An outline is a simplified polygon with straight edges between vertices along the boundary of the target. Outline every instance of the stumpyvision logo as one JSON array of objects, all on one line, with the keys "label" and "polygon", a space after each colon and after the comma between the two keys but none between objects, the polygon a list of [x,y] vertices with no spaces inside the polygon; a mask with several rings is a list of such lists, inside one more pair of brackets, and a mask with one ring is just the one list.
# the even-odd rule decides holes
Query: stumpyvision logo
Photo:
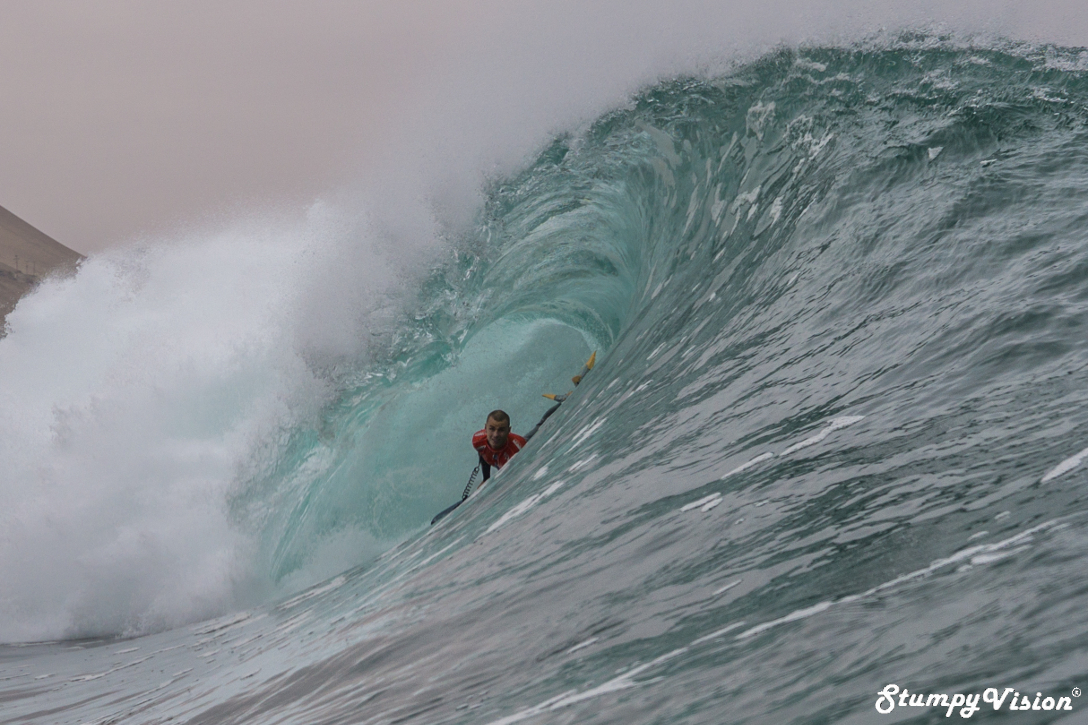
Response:
[{"label": "stumpyvision logo", "polygon": [[1037,691],[1033,698],[1028,695],[1023,695],[1011,688],[1004,688],[1000,695],[997,688],[986,688],[983,693],[927,694],[912,693],[896,684],[888,684],[879,693],[875,704],[876,710],[882,714],[890,714],[897,707],[926,708],[936,707],[946,709],[945,716],[949,718],[958,707],[960,717],[969,718],[985,706],[991,705],[996,712],[1007,704],[1007,711],[1072,711],[1072,698],[1081,697],[1081,688],[1073,688],[1072,697],[1064,696],[1060,697],[1046,696]]}]

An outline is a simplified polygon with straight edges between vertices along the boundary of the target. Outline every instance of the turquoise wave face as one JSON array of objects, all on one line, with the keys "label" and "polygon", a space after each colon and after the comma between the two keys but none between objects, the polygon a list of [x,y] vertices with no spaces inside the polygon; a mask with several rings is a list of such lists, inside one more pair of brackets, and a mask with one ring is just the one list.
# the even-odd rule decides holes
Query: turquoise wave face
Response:
[{"label": "turquoise wave face", "polygon": [[[1053,49],[928,48],[932,41],[920,37],[892,50],[811,49],[776,53],[723,78],[679,80],[652,88],[579,134],[556,138],[521,175],[493,183],[475,230],[457,243],[454,255],[422,287],[417,307],[396,326],[378,360],[352,378],[318,430],[298,431],[276,471],[238,497],[237,509],[262,527],[275,576],[282,579],[330,555],[322,576],[401,539],[458,495],[475,461],[467,439],[493,407],[511,410],[517,430],[526,430],[547,407],[539,393],[568,390],[568,377],[593,348],[605,354],[588,393],[551,425],[574,431],[604,416],[605,459],[699,440],[698,453],[687,463],[708,474],[735,465],[750,445],[843,414],[884,407],[895,420],[929,419],[925,406],[1015,384],[1034,363],[1053,371],[1080,348],[1063,328],[1072,318],[1038,289],[1071,288],[1080,280],[1081,152],[1086,87],[1078,55]],[[1062,275],[1058,281],[1029,283],[1048,271]]]}]

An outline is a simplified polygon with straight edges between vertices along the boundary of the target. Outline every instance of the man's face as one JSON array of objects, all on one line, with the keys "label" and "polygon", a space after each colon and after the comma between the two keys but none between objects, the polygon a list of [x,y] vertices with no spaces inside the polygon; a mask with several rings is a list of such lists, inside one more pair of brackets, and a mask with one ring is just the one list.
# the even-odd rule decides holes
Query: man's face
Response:
[{"label": "man's face", "polygon": [[511,429],[508,421],[499,422],[494,419],[489,417],[486,422],[485,431],[489,447],[495,450],[500,450],[506,446]]}]

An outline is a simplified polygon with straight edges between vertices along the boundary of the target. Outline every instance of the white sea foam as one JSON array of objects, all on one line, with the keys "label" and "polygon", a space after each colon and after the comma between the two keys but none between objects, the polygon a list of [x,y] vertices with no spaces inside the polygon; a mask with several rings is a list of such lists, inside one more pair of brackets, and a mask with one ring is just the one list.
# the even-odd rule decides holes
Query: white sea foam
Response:
[{"label": "white sea foam", "polygon": [[603,417],[592,424],[585,426],[576,434],[569,445],[569,449],[574,450],[583,442],[603,426],[607,419]]},{"label": "white sea foam", "polygon": [[[577,461],[568,468],[568,472],[575,472],[591,464],[598,456],[595,452],[586,458]],[[540,477],[538,476],[534,476],[534,480]]]},{"label": "white sea foam", "polygon": [[698,508],[700,508],[710,503],[721,499],[721,493],[714,493],[695,501],[681,507],[680,512],[686,512]]},{"label": "white sea foam", "polygon": [[530,496],[512,508],[492,524],[489,527],[484,534],[489,534],[497,530],[514,519],[524,514],[545,498],[549,497],[565,485],[565,481],[560,480],[554,483],[542,492]]},{"label": "white sea foam", "polygon": [[511,725],[547,712],[554,711],[611,693],[637,687],[640,683],[634,679],[638,674],[662,664],[687,652],[689,647],[682,647],[671,651],[651,661],[633,668],[595,687],[579,692],[574,690],[568,691],[535,706],[528,708],[506,717],[491,721],[488,725]]},{"label": "white sea foam", "polygon": [[770,459],[774,457],[773,452],[765,452],[733,469],[722,476],[723,479],[742,472],[762,462]]},{"label": "white sea foam", "polygon": [[863,419],[865,416],[845,416],[832,419],[828,426],[815,435],[805,439],[789,447],[780,454],[783,456],[791,454],[799,450],[821,442],[829,436],[834,431],[847,427]]},{"label": "white sea foam", "polygon": [[600,639],[597,637],[593,637],[589,639],[578,644],[573,646],[567,650],[566,654],[571,654],[578,651],[591,646],[596,643]]},{"label": "white sea foam", "polygon": [[723,593],[731,589],[740,584],[742,580],[738,579],[730,583],[719,588],[713,592],[713,596],[718,596]]},{"label": "white sea foam", "polygon": [[720,505],[723,499],[720,496],[704,504],[700,509],[701,513],[705,513]]},{"label": "white sea foam", "polygon": [[1088,455],[1088,447],[1076,454],[1064,460],[1043,476],[1041,482],[1045,483],[1066,473],[1080,466],[1083,461]]},{"label": "white sea foam", "polygon": [[208,617],[249,602],[268,586],[253,530],[231,510],[231,496],[275,456],[286,431],[311,416],[327,400],[332,386],[322,371],[364,353],[368,311],[381,302],[382,278],[397,267],[379,254],[354,251],[344,241],[366,235],[365,220],[342,218],[318,204],[304,218],[251,221],[174,242],[161,242],[88,258],[74,278],[45,282],[8,316],[10,332],[0,343],[0,451],[5,467],[0,493],[0,641],[141,632]]}]

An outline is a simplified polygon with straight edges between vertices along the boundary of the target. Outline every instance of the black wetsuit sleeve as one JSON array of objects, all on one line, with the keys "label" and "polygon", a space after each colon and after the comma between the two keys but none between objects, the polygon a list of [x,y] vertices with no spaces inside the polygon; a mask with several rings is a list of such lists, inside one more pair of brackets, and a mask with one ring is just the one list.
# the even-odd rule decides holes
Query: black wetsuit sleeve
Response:
[{"label": "black wetsuit sleeve", "polygon": [[487,463],[481,457],[479,460],[479,464],[481,468],[482,472],[482,477],[481,482],[486,481],[490,478],[490,472],[491,466]]},{"label": "black wetsuit sleeve", "polygon": [[544,415],[540,420],[528,433],[523,436],[527,442],[536,434],[544,422],[560,407],[561,403],[556,403],[555,405],[548,409]]}]

